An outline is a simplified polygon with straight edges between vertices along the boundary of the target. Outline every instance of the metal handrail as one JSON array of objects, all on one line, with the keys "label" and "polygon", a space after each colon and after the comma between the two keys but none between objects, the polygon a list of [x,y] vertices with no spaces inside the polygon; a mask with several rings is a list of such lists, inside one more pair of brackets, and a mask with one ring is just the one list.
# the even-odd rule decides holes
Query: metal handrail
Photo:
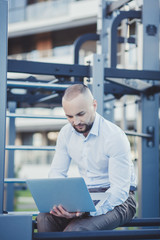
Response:
[{"label": "metal handrail", "polygon": [[141,133],[136,132],[132,131],[125,131],[126,135],[133,136],[141,137],[146,138],[152,138],[153,136],[151,134]]},{"label": "metal handrail", "polygon": [[77,240],[81,239],[85,240],[96,239],[143,239],[159,239],[160,234],[160,230],[158,229],[142,229],[140,230],[113,230],[93,231],[88,231],[68,232],[62,232],[34,233],[33,235],[33,239],[72,239]]},{"label": "metal handrail", "polygon": [[54,146],[44,146],[38,147],[25,145],[17,146],[11,145],[7,145],[5,148],[5,150],[31,150],[46,151],[55,151],[56,149],[56,147]]},{"label": "metal handrail", "polygon": [[63,120],[68,119],[64,116],[60,116],[56,115],[58,116],[44,115],[31,115],[25,114],[27,115],[23,114],[19,114],[9,113],[5,116],[11,118],[28,118],[43,119],[65,119]]}]

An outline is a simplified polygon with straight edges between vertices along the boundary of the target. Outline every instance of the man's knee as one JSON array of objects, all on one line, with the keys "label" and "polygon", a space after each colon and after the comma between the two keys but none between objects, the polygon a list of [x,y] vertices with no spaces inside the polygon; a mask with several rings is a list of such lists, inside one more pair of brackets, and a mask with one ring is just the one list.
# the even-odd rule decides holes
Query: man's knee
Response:
[{"label": "man's knee", "polygon": [[48,213],[39,213],[37,217],[37,224],[45,220],[47,214],[48,216]]},{"label": "man's knee", "polygon": [[91,223],[90,219],[74,219],[76,220],[72,220],[67,226],[64,230],[65,232],[72,231],[87,231],[94,230],[93,228],[92,221]]},{"label": "man's knee", "polygon": [[88,231],[87,227],[78,225],[69,225],[64,229],[64,232],[79,231]]},{"label": "man's knee", "polygon": [[40,213],[37,217],[37,228],[39,232],[48,232],[63,231],[64,229],[68,224],[68,223],[72,220],[68,219],[57,217],[49,213]]},{"label": "man's knee", "polygon": [[46,226],[47,226],[49,221],[50,215],[49,213],[39,213],[39,215],[37,217],[37,228],[39,232],[46,232],[47,231]]}]

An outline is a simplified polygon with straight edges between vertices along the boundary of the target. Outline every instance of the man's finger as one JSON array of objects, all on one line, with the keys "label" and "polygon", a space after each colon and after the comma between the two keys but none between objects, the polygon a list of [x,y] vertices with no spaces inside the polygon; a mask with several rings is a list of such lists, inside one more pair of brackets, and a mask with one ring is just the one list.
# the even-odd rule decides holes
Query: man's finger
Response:
[{"label": "man's finger", "polygon": [[71,213],[64,209],[62,205],[59,205],[58,207],[61,212],[64,216],[64,217],[68,218],[72,218],[76,216],[76,214],[75,213]]},{"label": "man's finger", "polygon": [[78,217],[82,216],[83,213],[79,212],[76,212],[76,217]]},{"label": "man's finger", "polygon": [[51,214],[55,216],[59,216],[58,215],[55,211],[51,210],[50,213]]},{"label": "man's finger", "polygon": [[[57,206],[54,206],[52,212],[53,210],[53,215],[60,216],[58,217],[63,217],[61,212]],[[55,213],[55,214],[54,215],[54,213]]]}]

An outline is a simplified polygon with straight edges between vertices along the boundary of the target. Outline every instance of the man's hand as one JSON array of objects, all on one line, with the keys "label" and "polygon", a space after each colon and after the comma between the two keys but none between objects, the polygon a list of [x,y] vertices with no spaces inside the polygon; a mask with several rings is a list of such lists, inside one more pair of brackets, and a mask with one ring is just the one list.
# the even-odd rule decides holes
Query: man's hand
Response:
[{"label": "man's hand", "polygon": [[80,212],[69,212],[64,209],[61,205],[57,206],[54,206],[52,210],[51,209],[50,214],[55,215],[53,216],[61,217],[69,219],[82,216],[84,214]]}]

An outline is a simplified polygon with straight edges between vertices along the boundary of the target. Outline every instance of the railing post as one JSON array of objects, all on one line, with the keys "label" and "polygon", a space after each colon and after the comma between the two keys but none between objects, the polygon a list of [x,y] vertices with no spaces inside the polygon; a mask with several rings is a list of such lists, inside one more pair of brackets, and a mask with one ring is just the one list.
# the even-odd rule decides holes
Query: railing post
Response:
[{"label": "railing post", "polygon": [[8,1],[4,0],[0,0],[0,125],[1,129],[0,140],[0,214],[3,213],[3,207],[4,187],[4,176],[5,156],[5,143],[6,123],[6,89],[7,69],[7,41],[8,21]]},{"label": "railing post", "polygon": [[[7,184],[7,192],[6,197],[7,195],[6,202],[6,210],[9,211],[13,211],[14,209],[14,184]],[[14,151],[9,151],[8,154],[7,175],[7,178],[13,178],[15,177],[14,172]],[[9,138],[9,145],[13,145],[15,144],[16,132],[15,122],[15,118],[10,118],[9,121],[9,131],[8,136],[9,134],[8,140]],[[16,109],[16,102],[8,102],[8,108],[10,113],[15,113]]]},{"label": "railing post", "polygon": [[[138,174],[139,172],[138,181],[138,189],[139,217],[156,217],[160,216],[160,204],[159,189],[160,187],[159,176],[159,122],[158,118],[159,100],[159,95],[157,94],[147,96],[143,94],[141,98],[140,108],[139,111],[140,121],[138,121],[139,127],[139,131],[145,133],[152,133],[154,138],[149,141],[143,137],[141,140],[139,146],[140,157],[138,160]],[[159,7],[159,0],[154,0],[154,2],[149,0],[143,0],[143,12],[142,16],[143,24],[143,70],[159,70],[159,16],[160,12]],[[151,80],[151,82],[153,85],[157,83]]]}]

